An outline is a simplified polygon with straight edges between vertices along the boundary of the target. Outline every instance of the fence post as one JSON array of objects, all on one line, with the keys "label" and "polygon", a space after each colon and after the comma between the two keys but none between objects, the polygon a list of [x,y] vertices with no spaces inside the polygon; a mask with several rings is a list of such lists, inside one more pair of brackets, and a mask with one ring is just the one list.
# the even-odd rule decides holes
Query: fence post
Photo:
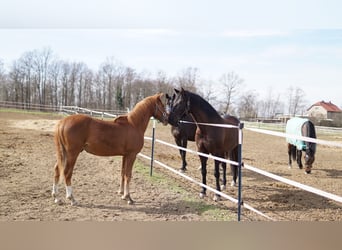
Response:
[{"label": "fence post", "polygon": [[152,146],[151,155],[150,170],[150,176],[152,176],[153,167],[154,157],[154,153],[155,137],[155,129],[156,123],[154,118],[153,119],[152,137]]},{"label": "fence post", "polygon": [[242,220],[241,219],[241,206],[243,205],[242,194],[242,154],[242,130],[244,126],[244,123],[239,123],[238,136],[238,221]]}]

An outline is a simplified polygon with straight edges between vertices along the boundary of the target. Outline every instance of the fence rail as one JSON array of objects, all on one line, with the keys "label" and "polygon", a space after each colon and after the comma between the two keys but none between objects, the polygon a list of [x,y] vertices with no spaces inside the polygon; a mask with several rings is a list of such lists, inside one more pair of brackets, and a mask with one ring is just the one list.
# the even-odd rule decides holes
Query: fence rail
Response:
[{"label": "fence rail", "polygon": [[[26,104],[14,102],[0,102],[0,107],[7,108],[12,108],[32,110],[64,112],[68,114],[81,113],[103,117],[116,117],[116,116],[127,112],[120,110],[118,111],[92,110],[75,106],[67,106],[55,107],[46,105],[30,104]],[[245,168],[249,170],[276,180],[324,197],[338,202],[342,203],[342,197],[337,195],[333,194],[284,178],[259,169],[253,166],[245,165]],[[299,137],[284,133],[272,131],[264,129],[261,129],[257,122],[256,124],[245,128],[254,132],[267,134],[275,136],[288,137]],[[318,144],[323,144],[329,146],[342,148],[342,143],[338,142],[320,140],[307,137],[301,137],[296,139],[312,141]],[[144,138],[153,141],[169,146],[187,151],[198,155],[202,153],[173,145],[154,138]],[[342,128],[317,127],[319,130],[331,133],[342,133]],[[168,166],[147,156],[140,154],[140,156],[146,159],[151,159],[151,162],[155,162],[175,173],[176,171]],[[274,220],[246,204],[243,204],[244,207],[249,209],[260,215],[261,215],[271,220]],[[206,156],[232,164],[238,165],[239,163],[208,155]],[[237,200],[224,194],[220,195],[235,203],[239,203]],[[209,126],[218,126],[222,127],[222,124],[205,124]],[[217,192],[214,188],[207,187],[210,191]],[[280,130],[284,130],[284,127],[277,125]],[[196,181],[194,182],[202,186],[203,184]],[[189,179],[185,174],[184,178]],[[251,125],[251,122],[246,124]],[[153,156],[153,150],[151,154]]]}]

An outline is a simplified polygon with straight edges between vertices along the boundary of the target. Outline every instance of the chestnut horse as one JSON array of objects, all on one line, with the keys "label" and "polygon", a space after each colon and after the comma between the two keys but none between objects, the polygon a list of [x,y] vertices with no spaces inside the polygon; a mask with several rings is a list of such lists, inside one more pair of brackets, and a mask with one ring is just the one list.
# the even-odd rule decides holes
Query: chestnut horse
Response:
[{"label": "chestnut horse", "polygon": [[[213,155],[218,157],[225,158],[229,156],[232,161],[238,161],[238,130],[235,128],[228,128],[208,126],[201,124],[204,123],[227,124],[236,126],[239,124],[239,120],[233,116],[227,116],[222,118],[212,106],[208,102],[198,95],[191,92],[187,91],[182,88],[180,91],[175,88],[175,96],[169,114],[168,122],[173,126],[177,126],[181,118],[186,114],[190,114],[197,125],[197,128],[195,138],[197,149],[200,152]],[[206,178],[207,170],[206,168],[208,157],[203,156],[199,156],[201,163],[202,183],[206,185]],[[219,184],[220,180],[219,166],[221,162],[215,159],[215,170],[214,175],[216,179],[216,188],[219,192],[221,188]],[[233,177],[232,185],[235,186],[238,172],[238,167],[231,164],[231,168]],[[223,175],[223,188],[225,188],[226,182],[226,163],[222,161]],[[206,193],[206,188],[203,186],[200,195],[202,198]],[[218,200],[220,197],[216,194],[213,199]]]},{"label": "chestnut horse", "polygon": [[137,103],[133,110],[126,115],[119,116],[113,121],[105,121],[92,118],[86,115],[72,115],[61,120],[56,126],[54,139],[57,153],[57,161],[54,168],[55,169],[54,180],[52,191],[52,195],[55,199],[56,204],[60,202],[57,197],[57,186],[61,175],[64,177],[66,189],[66,198],[71,201],[72,205],[77,204],[72,194],[71,179],[75,163],[78,156],[83,150],[89,153],[100,156],[111,156],[122,155],[121,181],[118,193],[122,195],[122,199],[127,200],[130,205],[133,201],[130,196],[129,185],[132,174],[132,167],[137,155],[142,149],[144,142],[144,134],[148,125],[151,116],[155,117],[165,125],[167,125],[167,115],[165,111],[165,107],[162,101],[163,94],[157,94],[152,96],[148,97]]}]

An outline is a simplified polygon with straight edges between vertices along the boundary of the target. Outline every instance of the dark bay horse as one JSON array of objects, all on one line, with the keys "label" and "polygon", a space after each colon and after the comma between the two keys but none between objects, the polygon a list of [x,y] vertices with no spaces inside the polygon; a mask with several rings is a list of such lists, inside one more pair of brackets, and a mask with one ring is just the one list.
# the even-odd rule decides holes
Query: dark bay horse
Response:
[{"label": "dark bay horse", "polygon": [[[195,134],[197,127],[194,123],[180,123],[176,126],[172,126],[171,124],[171,133],[173,136],[178,147],[179,146],[180,147],[187,148],[187,145],[188,141],[195,141]],[[187,164],[186,159],[186,151],[179,149],[182,161],[182,166],[180,170],[185,173]],[[174,93],[172,97],[167,94],[166,95],[166,109],[168,113],[170,110],[175,97]],[[192,118],[189,114],[185,114],[181,119],[184,121],[190,122],[194,122]]]},{"label": "dark bay horse", "polygon": [[[199,124],[197,123],[212,123],[221,124],[238,125],[239,121],[236,117],[228,116],[227,119],[221,117],[213,107],[208,102],[198,95],[183,89],[179,90],[175,89],[175,97],[169,115],[169,123],[174,126],[178,125],[179,121],[185,114],[189,113],[197,124],[198,128],[196,132],[195,138],[197,149],[200,152],[213,155],[218,157],[225,158],[229,157],[232,161],[238,161],[238,130],[235,128],[228,128],[208,126]],[[202,183],[206,184],[207,167],[206,167],[208,158],[204,156],[199,156],[201,163]],[[221,190],[219,176],[220,178],[219,166],[221,162],[215,159],[215,168],[214,175],[216,179],[216,188],[219,192]],[[236,184],[238,168],[236,165],[231,165],[233,180],[232,184]],[[226,184],[226,163],[222,162],[223,174],[223,188]],[[201,196],[202,198],[206,193],[206,188],[202,187]],[[219,196],[215,195],[213,199],[218,200]]]},{"label": "dark bay horse", "polygon": [[144,134],[149,122],[151,116],[153,116],[167,126],[167,116],[164,104],[162,100],[163,94],[157,94],[152,96],[148,97],[137,103],[133,110],[126,115],[119,116],[113,121],[106,121],[95,119],[85,115],[72,115],[61,120],[56,126],[54,139],[57,153],[57,161],[54,168],[55,170],[52,194],[56,203],[60,203],[57,197],[57,186],[61,175],[64,177],[66,189],[66,198],[71,201],[72,206],[76,203],[72,193],[71,179],[75,163],[78,156],[83,150],[89,153],[100,156],[114,156],[119,155],[123,156],[122,161],[120,190],[117,192],[122,195],[122,199],[127,200],[129,204],[134,203],[130,196],[129,185],[132,174],[132,167],[137,155],[142,149],[144,142]]},{"label": "dark bay horse", "polygon": [[[305,171],[307,174],[311,173],[312,166],[314,162],[315,158],[316,147],[316,143],[301,140],[293,138],[286,138],[288,145],[289,166],[292,167],[292,159],[297,161],[298,166],[301,170],[304,167],[301,160],[302,156],[302,151],[305,151]],[[288,134],[302,136],[316,139],[316,133],[314,125],[310,120],[302,118],[294,117],[287,121],[286,127],[286,133]]]}]

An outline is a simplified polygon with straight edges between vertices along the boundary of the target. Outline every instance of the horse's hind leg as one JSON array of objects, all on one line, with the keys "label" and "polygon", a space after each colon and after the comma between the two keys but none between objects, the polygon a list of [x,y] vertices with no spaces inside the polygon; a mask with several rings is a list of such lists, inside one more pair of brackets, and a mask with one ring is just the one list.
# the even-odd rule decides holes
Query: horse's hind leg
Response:
[{"label": "horse's hind leg", "polygon": [[127,200],[127,203],[131,205],[132,204],[134,203],[130,196],[129,185],[131,180],[133,164],[136,158],[136,156],[135,154],[131,154],[129,155],[123,156],[124,172],[124,192],[122,198],[123,200]]},{"label": "horse's hind leg", "polygon": [[54,198],[54,202],[57,204],[60,204],[60,200],[57,198],[58,192],[58,186],[60,175],[60,170],[58,164],[58,163],[57,161],[54,167],[54,172],[55,170],[54,177],[54,181],[52,189],[52,197]]},{"label": "horse's hind leg", "polygon": [[[214,162],[215,166],[215,170],[214,174],[216,181],[216,189],[217,191],[221,191],[220,186],[219,180],[220,176],[220,171],[219,167],[220,165],[220,161],[216,160]],[[220,199],[220,195],[216,194],[214,196],[214,201],[219,201]]]},{"label": "horse's hind leg", "polygon": [[292,146],[289,142],[288,145],[288,160],[289,158],[288,163],[289,168],[293,167],[292,166],[292,156],[291,158],[292,152]]},{"label": "horse's hind leg", "polygon": [[[238,170],[238,166],[231,164],[230,163],[232,178],[231,186],[233,187],[237,185]],[[237,147],[233,149],[230,155],[230,159],[233,161],[237,162],[238,160],[238,149]]]},{"label": "horse's hind leg", "polygon": [[222,166],[223,174],[222,172],[223,176],[222,181],[221,190],[225,190],[226,188],[226,165],[228,165],[224,162],[222,162]]},{"label": "horse's hind leg", "polygon": [[73,171],[74,166],[77,158],[78,154],[76,156],[72,157],[68,156],[67,159],[66,165],[64,168],[63,174],[64,174],[66,189],[66,199],[71,201],[71,205],[76,205],[77,203],[73,196],[72,192],[71,179]]}]

